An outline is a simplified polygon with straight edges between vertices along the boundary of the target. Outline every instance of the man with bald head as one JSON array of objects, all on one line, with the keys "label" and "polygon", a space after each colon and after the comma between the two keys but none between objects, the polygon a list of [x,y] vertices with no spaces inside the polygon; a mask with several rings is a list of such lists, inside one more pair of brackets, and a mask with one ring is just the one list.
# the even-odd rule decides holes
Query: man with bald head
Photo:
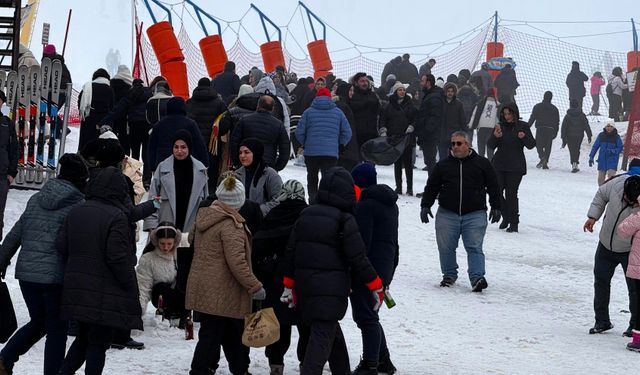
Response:
[{"label": "man with bald head", "polygon": [[246,116],[240,120],[237,126],[233,131],[230,143],[230,147],[231,157],[235,167],[240,165],[239,156],[239,146],[242,141],[247,138],[256,138],[262,142],[264,146],[264,155],[263,157],[265,164],[273,168],[277,171],[283,170],[288,161],[290,148],[290,144],[288,135],[283,123],[272,115],[274,104],[274,98],[268,95],[263,95],[259,99],[255,113]]}]

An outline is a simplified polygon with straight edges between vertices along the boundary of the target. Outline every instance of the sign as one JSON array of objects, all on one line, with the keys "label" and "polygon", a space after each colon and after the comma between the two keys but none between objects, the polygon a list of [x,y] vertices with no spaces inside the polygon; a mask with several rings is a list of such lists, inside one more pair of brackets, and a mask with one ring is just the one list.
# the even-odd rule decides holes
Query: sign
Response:
[{"label": "sign", "polygon": [[515,69],[516,65],[515,61],[512,58],[508,57],[496,57],[492,58],[487,62],[489,66],[489,69],[494,70],[501,70],[503,69],[505,65],[510,64],[513,69]]},{"label": "sign", "polygon": [[630,72],[626,73],[627,78],[627,82],[628,86],[630,92],[634,92],[635,90],[636,83],[638,74],[638,71],[632,71],[634,72]]},{"label": "sign", "polygon": [[42,38],[42,45],[46,45],[49,44],[49,38],[50,28],[50,24],[48,23],[43,23]]}]

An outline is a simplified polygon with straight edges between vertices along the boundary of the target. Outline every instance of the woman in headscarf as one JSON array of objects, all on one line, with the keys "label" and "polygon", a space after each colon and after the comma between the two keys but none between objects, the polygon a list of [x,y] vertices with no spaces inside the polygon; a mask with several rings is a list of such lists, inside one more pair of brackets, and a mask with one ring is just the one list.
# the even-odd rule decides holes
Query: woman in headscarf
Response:
[{"label": "woman in headscarf", "polygon": [[240,181],[244,184],[246,199],[259,203],[263,215],[266,216],[269,211],[278,204],[277,197],[279,196],[282,185],[282,179],[274,169],[266,165],[263,160],[264,146],[258,139],[252,138],[247,138],[241,142],[239,149],[239,158],[242,165],[236,172]]}]

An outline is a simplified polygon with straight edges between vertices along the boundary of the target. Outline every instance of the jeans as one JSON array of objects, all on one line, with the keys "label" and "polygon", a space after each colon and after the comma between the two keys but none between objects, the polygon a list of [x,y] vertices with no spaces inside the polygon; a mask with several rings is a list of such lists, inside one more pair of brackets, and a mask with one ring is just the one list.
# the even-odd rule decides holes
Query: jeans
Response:
[{"label": "jeans", "polygon": [[496,171],[497,178],[501,196],[501,208],[502,206],[503,219],[512,224],[519,224],[519,206],[518,191],[523,175],[518,172],[508,172]]},{"label": "jeans", "polygon": [[242,344],[242,336],[244,328],[244,320],[218,316],[200,313],[200,328],[198,338],[191,365],[190,375],[208,375],[217,369],[220,358],[220,351],[221,345],[224,350],[225,356],[229,364],[229,370],[234,375],[238,375],[245,374],[249,366],[249,349]]},{"label": "jeans", "polygon": [[30,321],[19,329],[6,344],[0,353],[6,368],[11,370],[19,357],[25,353],[46,335],[44,358],[44,375],[57,374],[64,359],[67,335],[67,322],[59,319],[59,313],[62,291],[62,285],[50,284],[42,284],[20,281],[20,286],[30,317]]},{"label": "jeans", "polygon": [[307,171],[307,188],[309,196],[309,201],[310,203],[314,202],[317,194],[319,181],[318,176],[319,170],[324,175],[325,171],[337,165],[337,158],[330,156],[305,156],[305,163]]},{"label": "jeans", "polygon": [[616,170],[614,169],[608,169],[610,170],[602,171],[598,170],[598,184],[599,186],[603,184],[604,184],[604,182],[616,175]]},{"label": "jeans", "polygon": [[479,128],[477,136],[478,152],[479,156],[485,156],[485,149],[486,151],[486,156],[490,161],[493,157],[494,149],[487,147],[487,142],[494,130],[493,128]]},{"label": "jeans", "polygon": [[569,149],[571,163],[579,163],[580,151],[581,146],[583,138],[584,137],[579,137],[581,138],[568,138],[567,141],[567,145]]},{"label": "jeans", "polygon": [[[610,286],[611,280],[618,265],[621,265],[625,274],[627,269],[629,252],[619,253],[609,250],[601,243],[599,243],[596,251],[594,263],[594,307],[596,324],[610,322],[609,310],[610,292]],[[629,301],[629,308],[631,315],[629,325],[633,327],[637,321],[637,316],[636,301],[637,297],[636,288],[634,280],[625,277],[628,291]]]},{"label": "jeans", "polygon": [[598,94],[592,94],[591,96],[593,104],[592,103],[591,113],[595,113],[594,114],[599,112],[600,96],[599,92]]},{"label": "jeans", "polygon": [[375,301],[372,296],[372,293],[365,286],[354,286],[350,297],[353,319],[361,331],[363,348],[362,359],[369,362],[378,363],[380,358],[388,358],[389,354],[383,327],[380,325],[378,312],[373,310]]},{"label": "jeans", "polygon": [[78,322],[79,327],[78,334],[68,351],[65,359],[59,374],[62,375],[73,375],[82,365],[86,360],[85,369],[85,375],[97,375],[102,374],[105,362],[106,352],[110,345],[113,334],[113,328],[100,325],[81,322]]},{"label": "jeans", "polygon": [[556,130],[550,127],[542,126],[536,129],[536,146],[538,154],[540,161],[548,162],[551,153],[552,145],[553,140],[556,135]]},{"label": "jeans", "polygon": [[394,174],[396,186],[397,189],[402,190],[402,170],[404,167],[407,183],[407,191],[413,191],[413,171],[412,154],[415,147],[408,144],[403,153],[400,157],[394,164]]},{"label": "jeans", "polygon": [[467,253],[468,271],[469,278],[472,284],[478,279],[485,276],[485,258],[482,250],[483,240],[486,232],[487,224],[487,216],[485,211],[475,211],[462,215],[456,213],[442,208],[439,208],[436,214],[435,221],[436,239],[440,257],[441,270],[444,276],[449,276],[457,279],[457,273],[458,265],[456,259],[456,251],[459,239],[461,236]]},{"label": "jeans", "polygon": [[309,340],[304,359],[301,375],[321,375],[323,372],[324,365],[329,359],[332,374],[350,374],[350,364],[345,340],[338,321],[320,321],[318,320],[311,323]]}]

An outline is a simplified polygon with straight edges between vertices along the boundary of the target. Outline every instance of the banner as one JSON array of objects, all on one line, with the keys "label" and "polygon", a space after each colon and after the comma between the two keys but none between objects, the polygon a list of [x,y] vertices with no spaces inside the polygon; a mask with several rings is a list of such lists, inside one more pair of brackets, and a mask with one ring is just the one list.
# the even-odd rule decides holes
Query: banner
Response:
[{"label": "banner", "polygon": [[638,71],[632,71],[634,72],[630,72],[626,73],[628,87],[630,92],[634,92],[637,79]]},{"label": "banner", "polygon": [[20,25],[21,29],[20,34],[20,43],[28,48],[30,47],[31,39],[37,15],[39,3],[39,0],[29,0],[27,5],[21,9],[21,21]]},{"label": "banner", "polygon": [[[624,156],[626,160],[636,157],[640,157],[640,95],[634,95],[633,98],[629,115],[629,120],[624,145]],[[640,80],[635,80],[635,85],[634,90],[640,92]]]}]

